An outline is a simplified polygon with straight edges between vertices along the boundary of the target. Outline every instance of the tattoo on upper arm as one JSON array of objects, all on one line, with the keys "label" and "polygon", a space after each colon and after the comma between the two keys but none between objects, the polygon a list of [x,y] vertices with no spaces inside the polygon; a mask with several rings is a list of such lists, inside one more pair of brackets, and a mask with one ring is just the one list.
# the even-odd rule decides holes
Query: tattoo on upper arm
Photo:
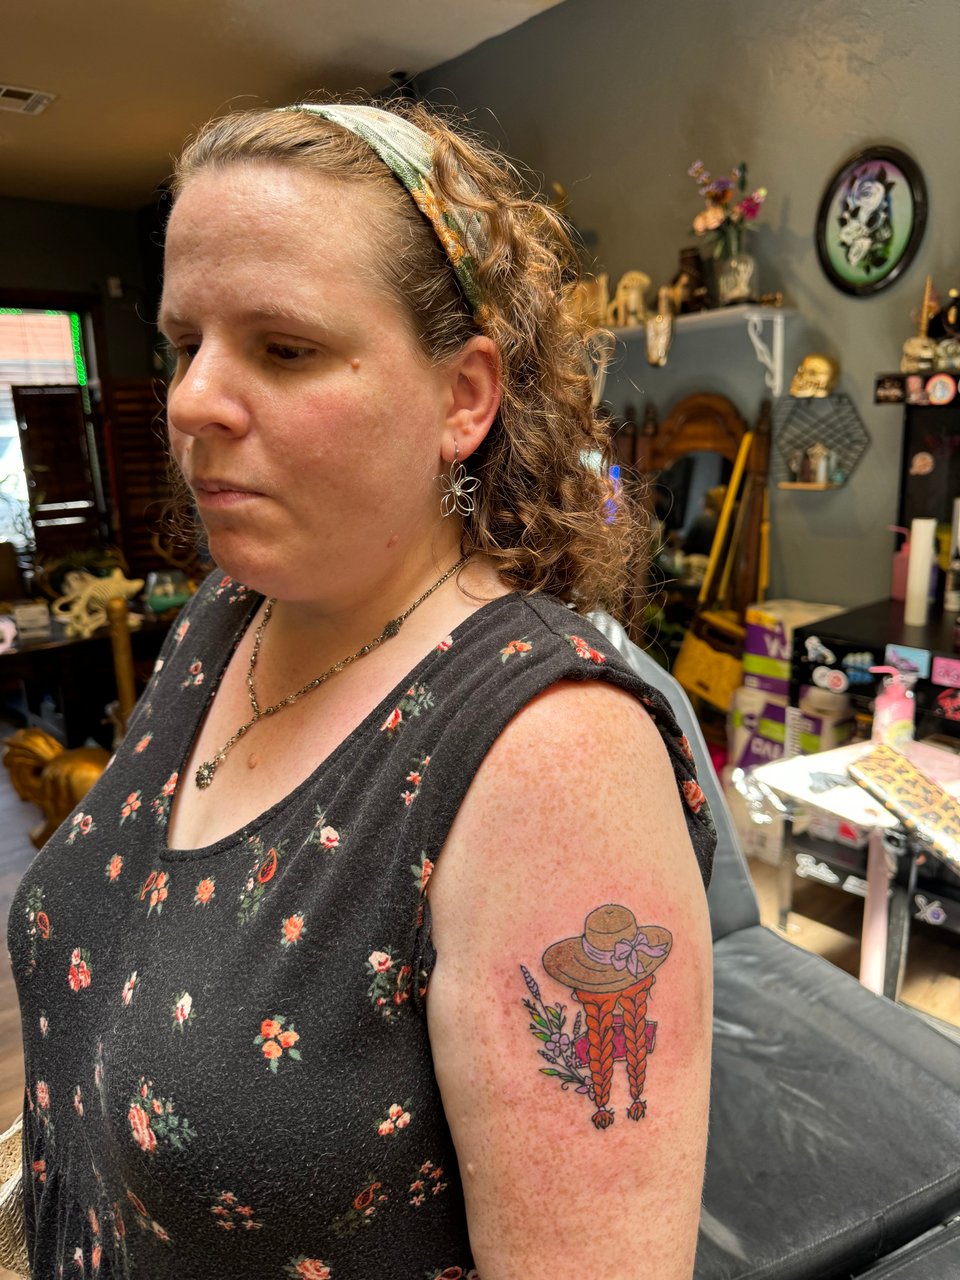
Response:
[{"label": "tattoo on upper arm", "polygon": [[591,1118],[596,1129],[605,1129],[615,1121],[610,1105],[615,1061],[625,1060],[631,1101],[625,1112],[634,1121],[646,1114],[646,1103],[642,1098],[648,1054],[653,1051],[657,1024],[646,1019],[648,994],[655,981],[654,971],[668,958],[672,943],[672,933],[658,925],[638,926],[634,914],[624,906],[606,903],[586,916],[583,934],[553,944],[542,954],[542,967],[551,978],[570,989],[583,1008],[578,1010],[570,1033],[565,1032],[567,1016],[564,1004],[546,1004],[538,985],[526,967],[520,966],[531,997],[522,1001],[532,1019],[530,1029],[543,1046],[537,1051],[551,1066],[539,1068],[543,1074],[557,1079],[564,1090],[574,1087],[577,1093],[587,1095],[597,1108]]}]

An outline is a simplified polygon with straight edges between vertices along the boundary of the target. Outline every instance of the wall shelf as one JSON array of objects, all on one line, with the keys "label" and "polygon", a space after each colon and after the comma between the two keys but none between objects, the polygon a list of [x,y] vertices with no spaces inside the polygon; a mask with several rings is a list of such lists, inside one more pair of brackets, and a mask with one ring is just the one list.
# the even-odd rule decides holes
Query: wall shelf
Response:
[{"label": "wall shelf", "polygon": [[[843,393],[833,393],[824,397],[798,398],[786,396],[775,402],[773,418],[773,437],[776,451],[773,457],[772,477],[778,489],[813,492],[823,492],[841,487],[850,477],[870,442],[870,437],[852,401]],[[804,459],[815,445],[829,455],[827,479],[823,480],[797,480],[797,475],[804,467]]]},{"label": "wall shelf", "polygon": [[[758,361],[765,369],[765,383],[774,397],[783,394],[784,331],[786,321],[799,314],[795,308],[752,305],[738,305],[682,315],[675,319],[675,341],[687,333],[726,328],[744,328]],[[615,337],[626,344],[644,336],[644,325],[613,329]],[[769,341],[764,335],[769,328]]]}]

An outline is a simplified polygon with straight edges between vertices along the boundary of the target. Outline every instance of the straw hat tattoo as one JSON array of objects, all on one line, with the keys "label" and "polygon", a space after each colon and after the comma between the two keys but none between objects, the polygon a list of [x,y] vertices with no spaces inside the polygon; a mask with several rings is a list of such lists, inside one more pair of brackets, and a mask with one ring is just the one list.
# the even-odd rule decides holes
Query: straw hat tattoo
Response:
[{"label": "straw hat tattoo", "polygon": [[592,911],[586,918],[582,935],[553,944],[542,956],[543,967],[550,976],[573,989],[599,993],[619,992],[652,973],[667,958],[672,940],[670,932],[659,926],[638,927],[635,915],[625,907],[609,904]]}]

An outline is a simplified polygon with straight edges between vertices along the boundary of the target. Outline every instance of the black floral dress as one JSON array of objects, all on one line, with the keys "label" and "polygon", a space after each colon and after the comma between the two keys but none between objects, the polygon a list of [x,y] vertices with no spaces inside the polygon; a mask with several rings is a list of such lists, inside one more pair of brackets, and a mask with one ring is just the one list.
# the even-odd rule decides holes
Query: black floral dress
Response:
[{"label": "black floral dress", "polygon": [[11,958],[21,1002],[26,1058],[24,1164],[29,1247],[36,1277],[181,1277],[201,1280],[415,1280],[474,1276],[456,1159],[434,1076],[423,1001],[433,961],[425,886],[462,799],[489,746],[512,716],[541,691],[560,679],[605,679],[634,692],[652,712],[670,752],[704,878],[708,875],[714,835],[683,737],[661,697],[641,682],[585,621],[551,597],[508,595],[481,608],[432,651],[301,786],[243,829],[201,850],[167,849],[167,816],[201,716],[260,599],[227,577],[209,579],[170,634],[124,744],[103,777],[36,858],[17,891],[9,923]]}]

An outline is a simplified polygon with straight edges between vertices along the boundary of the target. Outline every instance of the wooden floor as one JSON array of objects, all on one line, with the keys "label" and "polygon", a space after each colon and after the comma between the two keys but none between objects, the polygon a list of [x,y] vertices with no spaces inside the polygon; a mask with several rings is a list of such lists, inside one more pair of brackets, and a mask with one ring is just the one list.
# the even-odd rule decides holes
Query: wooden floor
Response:
[{"label": "wooden floor", "polygon": [[[858,973],[860,956],[859,939],[863,916],[863,900],[855,896],[809,879],[795,877],[793,906],[785,936],[798,946],[821,955],[854,976]],[[899,998],[901,1002],[960,1029],[960,936],[914,920],[911,924],[907,963]],[[751,860],[750,869],[758,895],[762,922],[774,928],[777,922],[777,868],[761,861]]]},{"label": "wooden floor", "polygon": [[[799,946],[820,954],[848,972],[856,974],[859,961],[858,939],[862,920],[862,900],[811,881],[795,881],[794,909],[786,935]],[[960,1029],[960,937],[916,922],[911,933],[907,970],[901,994],[901,1001]],[[0,927],[5,945],[8,916],[13,894],[34,853],[28,834],[39,818],[38,811],[15,796],[5,771],[0,767]],[[17,999],[8,961],[0,961],[0,1121],[4,1127],[22,1106],[23,1072]],[[776,926],[776,869],[756,860],[750,864],[760,901],[763,923]],[[12,1274],[0,1269],[0,1280],[14,1280]],[[0,726],[0,737],[5,736],[4,727]]]}]

